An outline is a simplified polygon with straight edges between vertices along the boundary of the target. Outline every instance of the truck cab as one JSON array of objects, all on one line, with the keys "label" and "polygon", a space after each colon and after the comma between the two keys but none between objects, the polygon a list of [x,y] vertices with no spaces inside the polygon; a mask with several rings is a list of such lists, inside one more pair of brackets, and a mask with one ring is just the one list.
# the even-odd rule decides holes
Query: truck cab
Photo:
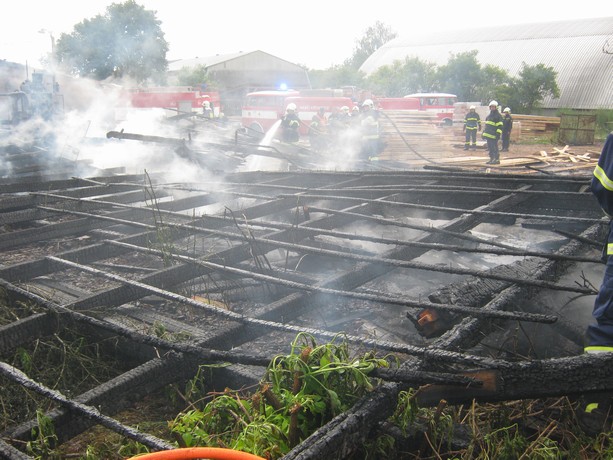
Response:
[{"label": "truck cab", "polygon": [[457,101],[457,96],[453,94],[431,92],[433,93],[415,93],[404,96],[404,98],[414,98],[419,100],[419,109],[428,112],[434,113],[442,126],[451,126],[453,121],[454,105]]}]

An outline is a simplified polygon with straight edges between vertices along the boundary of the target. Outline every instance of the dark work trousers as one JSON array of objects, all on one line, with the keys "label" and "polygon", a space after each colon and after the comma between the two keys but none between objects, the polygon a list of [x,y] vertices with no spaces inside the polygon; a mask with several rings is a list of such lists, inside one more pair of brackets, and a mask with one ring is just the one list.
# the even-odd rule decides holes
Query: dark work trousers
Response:
[{"label": "dark work trousers", "polygon": [[469,149],[469,145],[471,148],[476,149],[476,141],[477,129],[468,129],[467,127],[465,134],[465,149]]},{"label": "dark work trousers", "polygon": [[501,137],[502,141],[502,150],[507,151],[508,151],[510,143],[510,132],[503,132]]},{"label": "dark work trousers", "polygon": [[498,140],[487,137],[486,139],[490,160],[494,161],[498,161],[499,157]]}]

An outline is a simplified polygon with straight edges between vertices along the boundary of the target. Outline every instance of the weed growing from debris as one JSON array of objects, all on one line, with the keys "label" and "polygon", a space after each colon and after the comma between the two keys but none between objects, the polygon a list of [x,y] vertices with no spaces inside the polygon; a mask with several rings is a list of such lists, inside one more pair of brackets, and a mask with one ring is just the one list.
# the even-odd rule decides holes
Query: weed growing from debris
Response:
[{"label": "weed growing from debris", "polygon": [[[50,388],[58,391],[68,397],[73,397],[120,374],[123,369],[128,369],[130,364],[109,353],[114,347],[114,339],[92,343],[73,331],[63,330],[62,332],[33,340],[27,347],[18,347],[11,356],[1,358],[23,372],[31,378]],[[50,411],[55,405],[32,391],[11,382],[8,378],[0,377],[0,385],[3,389],[0,393],[0,429],[25,421],[37,416],[37,411]]]},{"label": "weed growing from debris", "polygon": [[144,201],[149,202],[151,199],[152,207],[152,214],[156,230],[156,241],[153,242],[153,247],[161,251],[165,267],[169,267],[173,265],[173,258],[172,256],[176,251],[173,245],[172,233],[170,227],[164,224],[160,210],[158,198],[155,193],[155,189],[151,181],[151,179],[147,171],[145,171],[145,177],[147,185],[144,189],[146,196]]},{"label": "weed growing from debris", "polygon": [[223,393],[213,394],[206,405],[183,412],[170,423],[170,427],[179,445],[183,447],[206,446],[226,447],[272,458],[279,458],[334,417],[346,411],[359,399],[375,387],[368,375],[377,367],[388,367],[390,362],[370,352],[358,357],[350,357],[347,341],[338,336],[328,344],[318,345],[312,336],[302,333],[293,341],[289,355],[275,357],[269,365],[264,379],[253,394],[226,389]]}]

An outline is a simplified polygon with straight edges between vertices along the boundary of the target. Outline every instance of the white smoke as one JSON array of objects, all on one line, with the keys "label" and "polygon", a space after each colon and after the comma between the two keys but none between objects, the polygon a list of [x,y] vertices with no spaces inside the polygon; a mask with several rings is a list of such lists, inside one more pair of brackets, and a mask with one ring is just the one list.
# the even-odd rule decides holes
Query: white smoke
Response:
[{"label": "white smoke", "polygon": [[[178,124],[168,122],[168,112],[163,109],[134,109],[130,107],[126,89],[118,85],[60,76],[57,80],[60,85],[60,93],[64,99],[64,113],[47,122],[37,117],[21,123],[4,132],[4,136],[0,140],[0,147],[10,145],[34,153],[43,172],[53,173],[58,170],[58,165],[72,165],[74,169],[66,174],[80,176],[103,174],[105,169],[112,168],[129,174],[152,173],[163,173],[166,181],[206,181],[210,173],[202,163],[198,164],[178,155],[175,150],[178,146],[171,143],[148,142],[124,139],[107,138],[107,132],[114,131],[173,139],[186,139],[189,133]],[[13,171],[0,163],[3,176],[10,177]]]}]

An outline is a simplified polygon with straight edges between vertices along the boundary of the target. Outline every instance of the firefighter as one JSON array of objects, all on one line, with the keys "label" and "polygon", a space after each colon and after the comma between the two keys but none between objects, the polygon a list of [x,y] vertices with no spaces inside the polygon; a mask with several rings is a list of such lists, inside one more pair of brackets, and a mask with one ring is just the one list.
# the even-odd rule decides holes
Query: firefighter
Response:
[{"label": "firefighter", "polygon": [[214,118],[214,114],[210,101],[206,100],[202,103],[202,108],[203,114],[206,118],[210,119]]},{"label": "firefighter", "polygon": [[510,143],[510,135],[512,130],[513,124],[513,120],[511,114],[511,109],[508,107],[506,107],[503,112],[503,116],[502,137],[501,135],[502,145],[501,152],[508,152]]},{"label": "firefighter", "polygon": [[482,136],[486,141],[490,160],[486,163],[495,165],[500,164],[498,144],[502,131],[503,120],[498,110],[498,103],[493,99],[489,104],[490,113],[485,120],[485,127]]},{"label": "firefighter", "polygon": [[[602,283],[595,300],[592,316],[595,320],[595,324],[590,324],[587,329],[587,342],[584,352],[589,353],[600,353],[613,352],[613,256],[613,223],[610,219],[607,240],[603,252],[603,259],[607,260]],[[597,164],[594,170],[591,182],[591,189],[605,215],[613,220],[613,133],[610,133],[607,138]],[[589,400],[584,401],[583,411],[578,411],[579,420],[582,427],[588,434],[594,435],[611,428],[610,420],[608,416],[611,410],[611,392],[591,395]]]},{"label": "firefighter", "polygon": [[324,150],[327,145],[328,127],[328,121],[325,116],[325,110],[322,106],[312,118],[309,128],[309,139],[311,147],[316,151],[320,152]]},{"label": "firefighter", "polygon": [[294,143],[299,141],[299,133],[300,121],[296,112],[296,104],[292,103],[289,103],[286,108],[285,114],[282,118],[281,124],[282,134],[282,141],[290,143]]},{"label": "firefighter", "polygon": [[481,132],[482,126],[479,114],[476,112],[476,108],[473,104],[469,109],[469,112],[466,114],[464,122],[463,131],[465,134],[465,143],[464,150],[469,150],[469,146],[474,150],[476,150],[476,138],[477,130]]},{"label": "firefighter", "polygon": [[378,111],[374,109],[374,104],[371,99],[367,99],[363,102],[361,112],[360,123],[362,138],[362,146],[361,151],[362,157],[370,161],[378,156],[380,144],[379,121],[378,122],[379,115]]}]

